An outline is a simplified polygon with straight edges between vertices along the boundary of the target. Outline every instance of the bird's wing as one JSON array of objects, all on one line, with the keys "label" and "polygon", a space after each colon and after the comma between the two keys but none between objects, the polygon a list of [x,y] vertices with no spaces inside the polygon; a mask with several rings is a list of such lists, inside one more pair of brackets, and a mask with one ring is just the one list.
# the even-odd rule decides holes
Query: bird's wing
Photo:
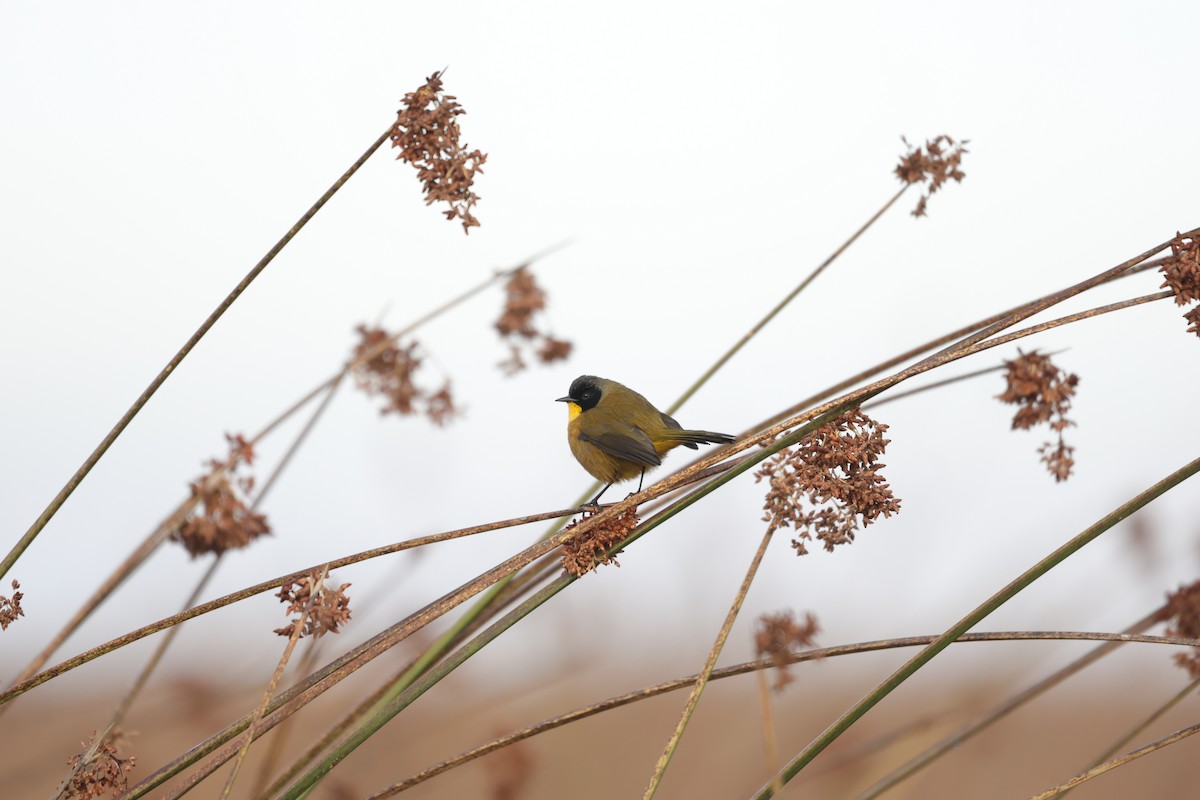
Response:
[{"label": "bird's wing", "polygon": [[651,439],[640,429],[626,423],[605,425],[598,433],[589,434],[580,432],[580,439],[597,447],[611,456],[646,466],[659,466],[661,462]]}]

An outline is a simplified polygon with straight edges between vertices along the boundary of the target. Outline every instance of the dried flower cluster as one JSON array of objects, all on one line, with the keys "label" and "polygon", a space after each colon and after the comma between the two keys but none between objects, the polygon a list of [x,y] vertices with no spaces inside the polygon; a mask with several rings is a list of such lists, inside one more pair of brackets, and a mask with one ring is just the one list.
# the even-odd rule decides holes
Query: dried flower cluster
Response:
[{"label": "dried flower cluster", "polygon": [[396,413],[402,415],[424,413],[435,425],[444,426],[460,414],[459,409],[455,406],[448,380],[438,391],[431,391],[417,385],[414,378],[424,359],[418,354],[418,344],[415,340],[406,346],[399,346],[387,331],[381,328],[359,325],[356,329],[361,338],[353,353],[352,368],[357,385],[370,395],[382,395],[386,401],[380,414]]},{"label": "dried flower cluster", "polygon": [[[1200,580],[1168,594],[1166,606],[1161,617],[1169,623],[1166,629],[1166,635],[1196,639],[1200,639]],[[1176,653],[1173,658],[1180,667],[1186,670],[1193,679],[1200,678],[1200,648],[1193,648],[1192,653]]]},{"label": "dried flower cluster", "polygon": [[899,512],[900,505],[880,471],[885,465],[878,462],[889,440],[882,438],[888,426],[877,422],[855,408],[810,433],[794,447],[783,450],[767,461],[755,474],[756,482],[767,478],[770,487],[765,498],[763,519],[769,523],[769,531],[790,526],[799,534],[791,543],[799,555],[807,554],[806,542],[816,537],[830,553],[838,545],[852,542],[859,527],[869,525],[879,517]]},{"label": "dried flower cluster", "polygon": [[960,183],[966,174],[960,169],[962,156],[968,152],[964,146],[970,142],[966,140],[956,143],[949,135],[941,135],[926,141],[924,147],[912,147],[905,138],[901,137],[909,152],[903,156],[894,171],[898,178],[906,184],[928,183],[927,189],[912,212],[913,217],[927,216],[926,208],[929,197],[940,189],[949,179]]},{"label": "dried flower cluster", "polygon": [[[562,546],[562,565],[567,572],[578,577],[602,565],[613,564],[620,566],[616,559],[620,552],[609,554],[609,550],[632,533],[640,521],[635,508],[630,509],[602,521],[581,536],[576,536],[565,541]],[[579,520],[573,520],[566,526],[566,530],[573,529],[578,523],[602,512],[585,512]]]},{"label": "dried flower cluster", "polygon": [[557,339],[539,330],[534,322],[534,316],[546,308],[546,294],[537,283],[532,273],[525,266],[514,272],[505,286],[506,302],[500,317],[494,324],[501,337],[510,343],[511,356],[499,364],[501,368],[507,375],[512,375],[526,368],[527,364],[522,356],[521,345],[527,346],[541,362],[548,364],[568,358],[573,348],[572,342]]},{"label": "dried flower cluster", "polygon": [[1079,380],[1078,375],[1066,373],[1051,362],[1050,358],[1035,351],[1027,354],[1019,351],[1018,359],[1004,362],[1006,367],[1006,390],[996,398],[1002,402],[1019,406],[1012,422],[1012,429],[1030,429],[1039,424],[1046,424],[1057,435],[1057,442],[1045,442],[1039,450],[1041,460],[1058,483],[1070,477],[1074,464],[1073,456],[1074,448],[1064,443],[1063,430],[1076,424],[1067,417]]},{"label": "dried flower cluster", "polygon": [[[319,638],[327,633],[339,633],[342,625],[350,620],[349,598],[344,592],[351,584],[345,583],[335,588],[329,584],[321,582],[321,573],[313,572],[308,576],[281,587],[277,596],[288,605],[285,614],[302,614],[308,608],[299,637],[312,636]],[[291,637],[300,623],[298,617],[284,627],[273,631],[280,636]],[[317,595],[313,596],[313,587],[317,587]]]},{"label": "dried flower cluster", "polygon": [[810,612],[806,612],[803,622],[797,622],[794,614],[790,609],[774,614],[762,614],[758,620],[758,626],[755,632],[755,650],[758,658],[769,657],[777,669],[774,688],[777,692],[794,680],[789,671],[791,653],[800,648],[811,648],[816,645],[815,638],[820,629],[815,616]]},{"label": "dried flower cluster", "polygon": [[424,85],[415,91],[405,94],[391,134],[392,146],[401,149],[397,158],[414,165],[422,182],[427,204],[444,201],[451,207],[444,213],[449,221],[459,217],[466,233],[479,223],[471,211],[479,199],[472,189],[474,174],[481,172],[487,156],[479,150],[468,151],[467,145],[460,144],[460,130],[456,117],[466,112],[453,96],[442,93],[441,70],[429,77]]},{"label": "dried flower cluster", "polygon": [[12,583],[13,594],[10,598],[0,595],[0,630],[4,630],[19,617],[24,616],[24,611],[21,606],[21,601],[24,595],[19,589],[20,585],[18,581],[14,579]]},{"label": "dried flower cluster", "polygon": [[95,748],[88,747],[86,742],[80,742],[86,749],[67,760],[72,771],[61,794],[70,800],[85,800],[98,797],[110,792],[115,796],[122,794],[128,787],[127,773],[135,767],[136,757],[122,758],[118,753],[118,745],[122,743],[118,732],[113,731]]},{"label": "dried flower cluster", "polygon": [[234,476],[240,464],[252,465],[254,455],[252,446],[240,435],[225,434],[231,451],[228,461],[209,460],[210,472],[190,485],[192,496],[200,498],[197,510],[172,534],[172,538],[182,544],[192,557],[208,553],[221,554],[227,550],[243,548],[257,537],[271,533],[265,516],[246,507],[246,496],[253,490],[254,482],[252,476]]},{"label": "dried flower cluster", "polygon": [[[1159,267],[1165,279],[1160,288],[1170,288],[1174,294],[1176,304],[1181,305],[1200,301],[1200,239],[1193,237],[1185,238],[1179,233],[1170,244],[1172,256]],[[1187,332],[1200,336],[1200,303],[1183,315],[1190,325]]]}]

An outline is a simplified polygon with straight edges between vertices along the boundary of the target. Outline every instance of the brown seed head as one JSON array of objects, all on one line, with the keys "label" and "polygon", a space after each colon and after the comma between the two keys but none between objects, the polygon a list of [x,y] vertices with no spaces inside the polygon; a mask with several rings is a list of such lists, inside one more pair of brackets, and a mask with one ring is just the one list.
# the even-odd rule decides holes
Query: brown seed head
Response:
[{"label": "brown seed head", "polygon": [[352,370],[358,387],[371,395],[382,395],[387,401],[380,414],[394,413],[405,415],[416,413],[416,402],[422,394],[413,381],[415,373],[422,363],[422,359],[416,352],[419,344],[414,340],[404,347],[399,346],[385,329],[360,324],[355,328],[361,337],[354,349]]},{"label": "brown seed head", "polygon": [[1066,445],[1063,439],[1063,431],[1076,424],[1067,417],[1079,382],[1078,375],[1068,374],[1053,364],[1049,356],[1044,356],[1035,351],[1026,354],[1018,350],[1019,358],[1005,362],[1006,389],[996,398],[1004,403],[1018,406],[1012,422],[1012,429],[1030,429],[1037,425],[1046,424],[1056,435],[1057,442],[1046,442],[1039,450],[1041,460],[1058,482],[1066,480],[1072,473],[1074,448]]},{"label": "brown seed head", "polygon": [[[314,572],[307,576],[282,587],[277,595],[281,601],[288,604],[285,614],[295,614],[302,615],[305,609],[309,608],[299,637],[312,636],[319,638],[327,633],[339,633],[342,625],[350,620],[349,598],[344,592],[351,584],[345,583],[335,588],[327,583],[321,583],[321,573]],[[291,637],[300,621],[298,617],[284,627],[273,631],[280,636]],[[317,587],[315,600],[313,596],[313,587]]]},{"label": "brown seed head", "polygon": [[125,743],[120,737],[120,731],[114,729],[98,746],[91,748],[84,742],[84,750],[68,759],[68,765],[73,769],[62,795],[69,800],[89,800],[111,792],[114,797],[125,792],[128,787],[127,773],[135,767],[136,757],[121,758],[118,752],[118,746]]},{"label": "brown seed head", "polygon": [[[603,565],[612,564],[620,566],[616,559],[620,552],[608,553],[612,547],[627,538],[635,529],[640,521],[635,508],[631,508],[620,514],[602,521],[585,533],[566,540],[562,546],[562,565],[567,572],[578,577]],[[566,527],[567,531],[573,528],[581,521],[601,512],[585,512],[579,520],[572,520]]]},{"label": "brown seed head", "polygon": [[505,285],[506,303],[501,315],[494,325],[503,337],[519,335],[530,339],[538,334],[532,320],[535,313],[544,309],[546,305],[546,295],[537,283],[531,271],[523,267],[514,272]]},{"label": "brown seed head", "polygon": [[21,605],[21,601],[25,594],[19,591],[20,584],[15,578],[12,582],[13,593],[10,599],[0,594],[0,630],[4,630],[18,618],[25,615]]},{"label": "brown seed head", "polygon": [[[1172,256],[1159,267],[1165,279],[1160,288],[1170,288],[1174,294],[1176,304],[1181,305],[1200,300],[1200,239],[1192,237],[1185,238],[1178,234],[1170,244]],[[1189,325],[1187,332],[1200,336],[1200,304],[1183,315]]]},{"label": "brown seed head", "polygon": [[535,322],[535,316],[546,308],[546,294],[537,283],[532,272],[525,266],[514,272],[505,285],[506,302],[501,314],[494,325],[501,337],[509,342],[511,351],[510,356],[499,364],[502,371],[510,376],[526,368],[527,364],[522,353],[522,348],[529,348],[541,362],[547,364],[566,359],[572,350],[572,344],[568,341],[558,339],[540,330]]},{"label": "brown seed head", "polygon": [[777,669],[774,688],[777,692],[794,680],[789,671],[791,652],[801,648],[811,648],[816,646],[815,637],[820,630],[815,616],[810,612],[806,612],[804,622],[796,622],[794,613],[790,609],[774,614],[764,614],[759,617],[755,635],[755,647],[758,658],[770,657]]},{"label": "brown seed head", "polygon": [[779,452],[755,472],[756,481],[768,480],[769,488],[763,505],[770,532],[790,525],[799,535],[792,543],[799,555],[807,554],[806,542],[816,538],[831,552],[837,545],[852,542],[860,524],[865,527],[880,517],[899,512],[900,504],[880,471],[885,465],[877,462],[889,442],[882,437],[888,426],[878,423],[856,408],[813,431],[793,447]]},{"label": "brown seed head", "polygon": [[361,337],[353,352],[351,369],[357,386],[368,394],[382,396],[386,402],[380,410],[381,414],[395,413],[401,415],[424,413],[435,425],[444,426],[462,414],[454,402],[448,379],[436,393],[417,385],[416,376],[424,360],[418,351],[419,345],[415,340],[404,346],[398,344],[394,336],[383,329],[359,324],[355,329]]},{"label": "brown seed head", "polygon": [[413,92],[406,93],[391,134],[392,144],[401,151],[397,158],[411,164],[417,169],[428,204],[445,201],[451,208],[444,212],[448,220],[459,218],[466,233],[480,224],[471,211],[479,199],[472,189],[474,174],[481,172],[487,156],[479,150],[468,151],[466,144],[460,144],[460,129],[455,117],[466,113],[454,96],[442,94],[441,71],[430,76],[425,84]]},{"label": "brown seed head", "polygon": [[1200,300],[1200,239],[1185,238],[1178,234],[1170,243],[1172,256],[1159,267],[1160,271],[1165,279],[1159,288],[1170,288],[1175,295],[1176,304],[1183,305]]},{"label": "brown seed head", "polygon": [[956,143],[949,135],[941,135],[926,141],[924,147],[912,147],[905,138],[901,137],[908,151],[901,159],[894,172],[904,184],[927,183],[928,187],[911,214],[916,217],[926,216],[928,198],[937,191],[948,181],[961,182],[966,174],[960,169],[962,156],[968,152],[965,148],[968,139]]},{"label": "brown seed head", "polygon": [[271,533],[265,515],[253,511],[246,505],[246,498],[253,489],[254,479],[250,475],[240,476],[236,474],[242,464],[250,464],[254,457],[253,447],[240,435],[225,435],[230,447],[230,455],[226,461],[209,460],[209,473],[190,484],[192,496],[199,499],[196,509],[182,525],[172,533],[172,539],[181,543],[193,558],[206,553],[221,554],[227,550],[243,548],[259,537]]}]

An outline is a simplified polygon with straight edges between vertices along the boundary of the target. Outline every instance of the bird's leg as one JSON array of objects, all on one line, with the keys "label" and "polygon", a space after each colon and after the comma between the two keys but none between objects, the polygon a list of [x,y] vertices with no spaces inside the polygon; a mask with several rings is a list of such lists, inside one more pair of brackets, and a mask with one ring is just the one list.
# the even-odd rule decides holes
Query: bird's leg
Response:
[{"label": "bird's leg", "polygon": [[593,508],[598,511],[600,509],[599,500],[602,495],[612,486],[611,482],[602,488],[596,496],[582,506],[584,508]]},{"label": "bird's leg", "polygon": [[639,484],[638,488],[636,492],[627,494],[625,499],[627,499],[642,491],[642,487],[644,479],[645,472],[645,468],[643,466],[639,479]]}]

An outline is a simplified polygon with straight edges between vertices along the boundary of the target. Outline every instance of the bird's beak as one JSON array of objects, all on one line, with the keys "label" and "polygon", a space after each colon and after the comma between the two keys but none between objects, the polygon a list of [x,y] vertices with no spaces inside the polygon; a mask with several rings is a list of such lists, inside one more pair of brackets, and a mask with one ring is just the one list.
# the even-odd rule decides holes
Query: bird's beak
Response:
[{"label": "bird's beak", "polygon": [[573,402],[571,397],[569,396],[565,397],[558,398],[554,401],[556,402]]}]

